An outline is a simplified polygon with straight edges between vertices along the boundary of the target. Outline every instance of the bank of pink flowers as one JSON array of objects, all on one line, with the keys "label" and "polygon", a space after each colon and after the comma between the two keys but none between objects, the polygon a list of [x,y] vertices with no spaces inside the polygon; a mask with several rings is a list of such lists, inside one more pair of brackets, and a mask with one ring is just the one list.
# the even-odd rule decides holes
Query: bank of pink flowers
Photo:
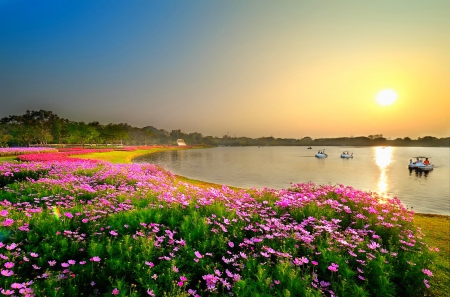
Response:
[{"label": "bank of pink flowers", "polygon": [[[46,153],[44,154],[40,153],[21,155],[16,158],[20,161],[29,162],[80,162],[84,159],[74,158],[69,156],[77,155],[81,155],[93,153],[110,152],[114,149],[69,149],[67,150],[63,150],[59,152],[57,151],[53,153]],[[93,159],[88,162],[95,162]]]},{"label": "bank of pink flowers", "polygon": [[1,148],[0,146],[0,157],[7,156],[14,156],[26,154],[30,154],[49,153],[54,153],[58,152],[56,149],[47,147],[21,147]]},{"label": "bank of pink flowers", "polygon": [[286,190],[233,190],[227,187],[205,189],[177,181],[171,173],[153,165],[113,164],[103,162],[46,160],[46,162],[0,163],[0,293],[4,295],[27,296],[304,296],[416,296],[423,295],[433,274],[429,269],[430,257],[436,250],[423,242],[423,234],[412,224],[413,216],[396,198],[382,199],[375,194],[340,185],[297,184]]}]

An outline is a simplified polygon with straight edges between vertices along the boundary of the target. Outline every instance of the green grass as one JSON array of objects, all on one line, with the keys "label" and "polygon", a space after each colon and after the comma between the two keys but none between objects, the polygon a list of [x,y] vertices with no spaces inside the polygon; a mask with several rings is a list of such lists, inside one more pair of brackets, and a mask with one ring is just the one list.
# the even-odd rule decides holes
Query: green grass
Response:
[{"label": "green grass", "polygon": [[136,157],[148,154],[165,151],[174,150],[195,149],[195,147],[186,148],[182,147],[157,147],[159,148],[154,148],[146,150],[124,151],[116,151],[108,152],[94,153],[83,155],[73,155],[72,158],[85,159],[92,159],[111,162],[112,163],[131,163],[132,159]]},{"label": "green grass", "polygon": [[17,156],[3,156],[5,157],[0,157],[0,162],[6,162],[16,160]]},{"label": "green grass", "polygon": [[430,296],[449,296],[450,274],[450,217],[448,216],[422,214],[416,214],[414,221],[417,226],[420,227],[425,234],[425,240],[430,246],[439,248],[439,253],[437,253],[433,262],[434,269],[433,267],[434,276],[430,281],[431,288],[430,289]]}]

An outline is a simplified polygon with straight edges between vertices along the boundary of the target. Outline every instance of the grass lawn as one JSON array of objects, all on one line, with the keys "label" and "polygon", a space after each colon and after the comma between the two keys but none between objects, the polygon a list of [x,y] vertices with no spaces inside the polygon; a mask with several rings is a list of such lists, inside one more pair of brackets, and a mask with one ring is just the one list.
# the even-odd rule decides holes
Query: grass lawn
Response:
[{"label": "grass lawn", "polygon": [[3,157],[0,157],[0,162],[3,162],[16,160],[17,156],[7,156]]},{"label": "grass lawn", "polygon": [[450,217],[448,216],[421,214],[416,214],[414,220],[416,225],[419,226],[426,235],[425,240],[430,246],[439,248],[439,252],[434,260],[434,276],[430,281],[431,288],[430,289],[430,296],[449,296],[450,274]]}]

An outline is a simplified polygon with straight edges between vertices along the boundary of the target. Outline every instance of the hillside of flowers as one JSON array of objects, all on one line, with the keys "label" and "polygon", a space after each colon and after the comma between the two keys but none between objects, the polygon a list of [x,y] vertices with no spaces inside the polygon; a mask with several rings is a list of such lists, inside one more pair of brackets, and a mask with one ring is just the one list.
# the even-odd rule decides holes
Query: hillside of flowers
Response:
[{"label": "hillside of flowers", "polygon": [[413,213],[404,208],[398,199],[382,199],[374,194],[339,185],[296,184],[286,190],[232,190],[227,187],[205,189],[177,181],[171,173],[153,165],[127,164],[113,164],[105,162],[46,160],[48,161],[0,163],[0,291],[2,295],[21,296],[300,296],[424,296],[433,273],[428,269],[435,249],[423,243],[423,234],[413,224]]}]

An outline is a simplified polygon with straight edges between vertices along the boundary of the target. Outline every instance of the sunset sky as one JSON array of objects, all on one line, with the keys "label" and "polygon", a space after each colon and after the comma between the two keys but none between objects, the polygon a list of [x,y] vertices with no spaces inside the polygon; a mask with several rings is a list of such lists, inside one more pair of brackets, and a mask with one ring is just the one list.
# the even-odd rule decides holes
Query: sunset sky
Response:
[{"label": "sunset sky", "polygon": [[[361,136],[380,134],[393,139],[399,137],[450,137],[450,1],[388,0],[321,1],[317,0],[292,1],[236,0],[173,1],[169,0],[40,1],[0,0],[0,117],[41,109],[50,110],[62,117],[77,121],[108,123],[127,123],[135,127],[153,126],[167,130],[180,129],[184,132],[199,132],[206,136],[232,136],[298,138],[309,136],[313,138]],[[376,101],[377,93],[386,89],[394,91],[398,97],[393,104],[384,106]]]}]

